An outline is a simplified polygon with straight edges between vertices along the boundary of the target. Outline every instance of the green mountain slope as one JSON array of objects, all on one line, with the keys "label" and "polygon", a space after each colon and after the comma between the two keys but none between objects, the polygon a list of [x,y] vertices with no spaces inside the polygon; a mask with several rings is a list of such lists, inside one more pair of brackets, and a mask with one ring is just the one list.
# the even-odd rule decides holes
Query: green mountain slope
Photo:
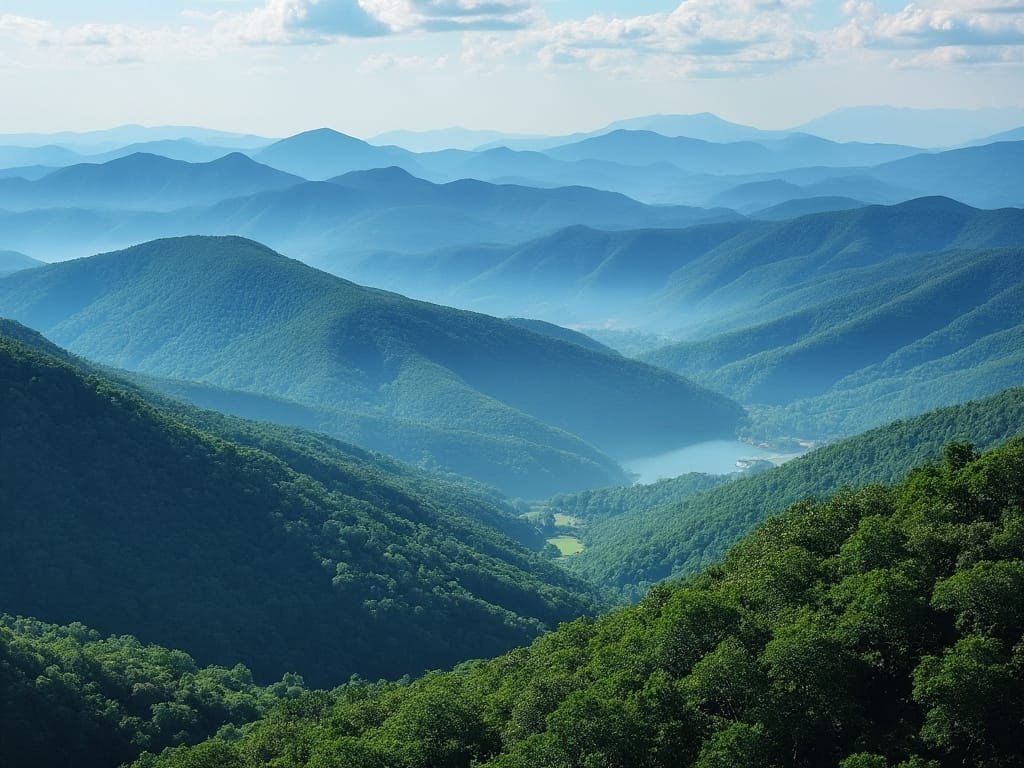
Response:
[{"label": "green mountain slope", "polygon": [[397,457],[433,471],[469,477],[520,498],[542,497],[569,487],[592,487],[628,481],[623,470],[611,458],[579,439],[555,430],[535,428],[536,436],[493,435],[466,429],[452,429],[380,414],[355,412],[331,407],[303,405],[288,399],[187,381],[134,374],[126,374],[142,385],[205,408],[240,417],[323,432],[368,449]]},{"label": "green mountain slope", "polygon": [[490,317],[447,309],[349,283],[285,258],[255,243],[237,238],[181,238],[15,274],[0,281],[0,312],[42,331],[59,344],[99,362],[157,376],[182,379],[292,400],[302,405],[385,417],[432,427],[520,441],[583,456],[594,453],[583,441],[618,458],[652,452],[710,436],[731,435],[744,414],[736,404],[660,369],[539,335]]},{"label": "green mountain slope", "polygon": [[949,445],[943,463],[917,469],[895,488],[874,486],[842,493],[825,503],[802,503],[771,519],[730,551],[722,563],[688,582],[657,587],[639,605],[594,621],[576,621],[504,657],[425,677],[408,686],[351,687],[282,705],[238,739],[221,738],[138,760],[138,768],[233,768],[262,763],[287,768],[328,765],[517,768],[587,766],[762,768],[837,766],[841,768],[1005,768],[1024,764],[1019,728],[1024,712],[1024,670],[1020,638],[1024,632],[1023,441],[1017,440],[978,458],[965,444]]},{"label": "green mountain slope", "polygon": [[596,352],[613,356],[620,356],[620,353],[585,334],[565,327],[543,321],[527,318],[505,318],[506,322],[541,335],[575,344]]},{"label": "green mountain slope", "polygon": [[0,430],[0,511],[5,535],[0,539],[0,610],[56,622],[83,621],[103,632],[131,632],[144,641],[185,649],[201,663],[247,663],[261,680],[296,670],[318,685],[334,684],[354,673],[395,676],[502,650],[593,606],[586,587],[512,540],[522,526],[499,501],[465,487],[446,484],[330,441],[184,409],[162,410],[105,377],[90,374],[5,337],[0,340]]},{"label": "green mountain slope", "polygon": [[808,497],[825,498],[842,488],[875,482],[892,482],[918,463],[934,459],[946,442],[966,440],[987,448],[1024,431],[1024,389],[1016,388],[966,404],[935,410],[908,420],[896,422],[819,449],[760,475],[742,478],[688,498],[680,504],[661,506],[638,505],[619,515],[595,522],[582,533],[588,549],[571,561],[581,572],[601,583],[622,589],[630,595],[639,596],[653,583],[673,575],[691,573],[720,558],[724,551],[773,511]]},{"label": "green mountain slope", "polygon": [[1022,382],[1020,337],[1024,332],[1024,275],[1019,248],[997,250],[954,251],[911,256],[807,280],[798,292],[766,296],[760,310],[769,315],[804,304],[793,314],[701,341],[675,344],[643,355],[645,360],[691,377],[747,402],[779,407],[759,410],[761,430],[820,437],[848,434],[927,409],[984,395]]},{"label": "green mountain slope", "polygon": [[142,751],[194,743],[211,736],[224,726],[241,726],[257,718],[285,697],[296,697],[303,691],[301,679],[291,674],[266,689],[255,685],[245,666],[200,668],[186,653],[141,643],[131,636],[103,636],[79,623],[59,627],[30,619],[0,615],[0,714],[0,764],[11,766],[110,768],[135,759]]}]

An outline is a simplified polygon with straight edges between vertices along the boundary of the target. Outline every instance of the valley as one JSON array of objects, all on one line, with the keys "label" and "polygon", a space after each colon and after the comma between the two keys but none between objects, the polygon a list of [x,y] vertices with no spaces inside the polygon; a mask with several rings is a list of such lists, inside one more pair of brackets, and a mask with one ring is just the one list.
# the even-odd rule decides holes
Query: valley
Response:
[{"label": "valley", "polygon": [[1024,768],[1024,68],[1020,4],[749,3],[629,3],[312,0],[76,5],[62,1],[0,11],[0,557],[0,766],[103,768]]}]

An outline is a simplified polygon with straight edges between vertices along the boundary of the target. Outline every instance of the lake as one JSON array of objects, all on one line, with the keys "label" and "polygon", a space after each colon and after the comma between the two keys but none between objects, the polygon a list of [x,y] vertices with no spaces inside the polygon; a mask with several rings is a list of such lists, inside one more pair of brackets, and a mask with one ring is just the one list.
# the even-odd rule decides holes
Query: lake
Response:
[{"label": "lake", "polygon": [[736,460],[743,458],[780,459],[778,453],[756,447],[747,443],[730,440],[716,440],[691,445],[665,453],[625,462],[624,467],[629,471],[639,475],[639,483],[653,483],[660,479],[675,477],[690,472],[698,472],[710,474],[727,474],[737,471]]}]

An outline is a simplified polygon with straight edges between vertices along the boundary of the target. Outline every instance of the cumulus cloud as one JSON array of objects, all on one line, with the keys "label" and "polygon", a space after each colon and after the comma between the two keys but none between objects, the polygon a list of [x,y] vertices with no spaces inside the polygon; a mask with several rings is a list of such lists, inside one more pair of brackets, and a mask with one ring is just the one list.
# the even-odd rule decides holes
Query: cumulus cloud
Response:
[{"label": "cumulus cloud", "polygon": [[[841,23],[828,30],[815,22],[815,4],[824,0],[683,0],[671,11],[641,14],[600,14],[554,21],[543,12],[544,0],[262,0],[254,9],[223,0],[195,0],[199,9],[184,13],[181,26],[152,29],[112,24],[84,24],[59,28],[44,20],[0,13],[0,36],[35,46],[65,47],[90,60],[133,61],[161,54],[213,55],[230,47],[338,44],[352,38],[389,38],[458,31],[463,66],[471,69],[523,65],[552,71],[567,67],[586,68],[614,75],[655,79],[757,75],[837,53],[888,58],[894,67],[1021,64],[1024,47],[1024,0],[920,0],[895,11],[882,11],[870,0],[843,0]],[[362,64],[365,72],[435,66],[433,60],[401,55],[404,50],[378,50]]]},{"label": "cumulus cloud", "polygon": [[215,31],[217,35],[244,43],[262,45],[309,44],[324,44],[340,37],[369,37],[389,34],[391,29],[363,7],[357,0],[267,0],[265,5],[243,13],[223,11],[205,16],[215,22]]},{"label": "cumulus cloud", "polygon": [[[573,65],[625,75],[690,76],[713,76],[730,73],[763,71],[811,58],[817,53],[816,36],[801,29],[794,21],[794,14],[807,8],[809,0],[686,0],[671,12],[622,17],[595,15],[584,18],[531,26],[518,35],[515,51],[532,50],[541,67]],[[471,61],[478,63],[485,58],[487,50],[496,50],[493,41],[485,40],[483,45],[476,41],[469,46]]]},{"label": "cumulus cloud", "polygon": [[938,6],[910,4],[897,12],[880,13],[871,2],[851,2],[844,3],[843,8],[851,20],[839,33],[842,39],[855,46],[896,49],[932,49],[944,47],[1013,46],[1024,45],[1024,3],[1014,0],[1000,3],[989,0],[963,0]]},{"label": "cumulus cloud", "polygon": [[250,44],[324,44],[348,37],[373,37],[416,31],[436,32],[478,30],[519,30],[528,27],[541,17],[529,0],[507,0],[502,2],[475,0],[267,0],[263,5],[251,11],[241,13],[225,11],[204,15],[214,20],[219,34]]}]

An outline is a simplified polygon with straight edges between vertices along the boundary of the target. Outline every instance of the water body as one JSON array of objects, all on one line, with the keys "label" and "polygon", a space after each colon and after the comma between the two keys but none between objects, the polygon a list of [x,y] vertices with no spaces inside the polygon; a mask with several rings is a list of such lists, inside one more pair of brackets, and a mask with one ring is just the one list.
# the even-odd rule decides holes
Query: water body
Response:
[{"label": "water body", "polygon": [[712,474],[726,474],[738,471],[736,463],[737,459],[779,459],[778,454],[746,443],[727,440],[716,440],[691,445],[665,453],[633,460],[624,464],[627,470],[639,475],[639,483],[652,483],[662,479],[675,477],[686,473],[697,472]]}]

